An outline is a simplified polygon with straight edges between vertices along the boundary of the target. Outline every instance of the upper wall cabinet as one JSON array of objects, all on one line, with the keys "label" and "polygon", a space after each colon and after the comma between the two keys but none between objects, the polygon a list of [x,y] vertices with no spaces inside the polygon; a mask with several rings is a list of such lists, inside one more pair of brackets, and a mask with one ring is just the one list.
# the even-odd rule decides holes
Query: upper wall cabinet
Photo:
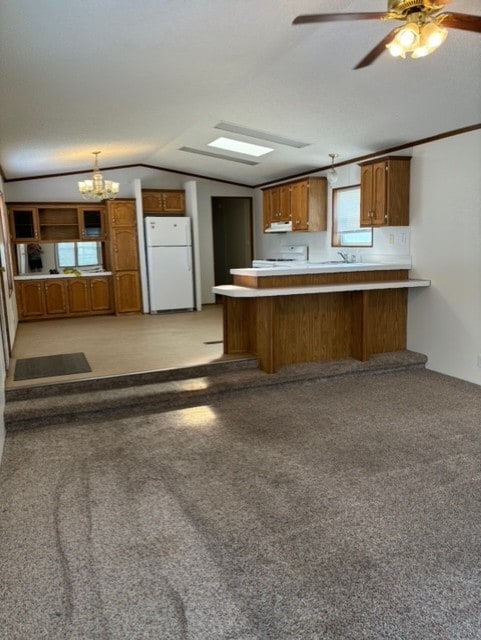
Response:
[{"label": "upper wall cabinet", "polygon": [[362,227],[395,226],[409,226],[409,220],[410,161],[411,157],[391,156],[359,164],[361,168],[361,218],[360,223]]},{"label": "upper wall cabinet", "polygon": [[100,206],[81,206],[73,204],[37,204],[33,205],[10,205],[8,209],[12,241],[22,243],[28,241],[46,242],[95,240],[101,240],[104,236],[104,208]]},{"label": "upper wall cabinet", "polygon": [[318,177],[314,178],[308,178],[263,190],[263,207],[264,231],[274,222],[292,222],[292,231],[323,231],[327,229],[327,182],[325,177]]},{"label": "upper wall cabinet", "polygon": [[176,215],[183,215],[185,212],[185,192],[181,190],[142,190],[142,206],[144,214],[155,213],[153,214]]}]

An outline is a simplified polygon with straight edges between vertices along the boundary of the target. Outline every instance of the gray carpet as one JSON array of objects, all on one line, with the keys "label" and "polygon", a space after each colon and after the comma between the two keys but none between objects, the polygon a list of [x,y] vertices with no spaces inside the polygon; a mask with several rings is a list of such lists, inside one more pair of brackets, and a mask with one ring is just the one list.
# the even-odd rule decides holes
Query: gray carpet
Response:
[{"label": "gray carpet", "polygon": [[481,634],[481,388],[421,369],[227,393],[209,405],[122,420],[9,433],[0,480],[3,512],[0,523],[1,574],[0,625],[5,640],[381,640],[480,640]]},{"label": "gray carpet", "polygon": [[75,374],[80,373],[90,372],[91,368],[83,352],[65,354],[19,359],[15,362],[14,381]]}]

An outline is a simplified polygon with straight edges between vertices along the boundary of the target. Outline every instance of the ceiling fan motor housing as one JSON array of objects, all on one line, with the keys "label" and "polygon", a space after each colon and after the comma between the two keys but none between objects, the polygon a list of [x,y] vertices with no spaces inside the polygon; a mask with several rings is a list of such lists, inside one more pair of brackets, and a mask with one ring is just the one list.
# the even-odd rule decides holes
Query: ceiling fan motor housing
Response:
[{"label": "ceiling fan motor housing", "polygon": [[388,11],[390,12],[404,17],[413,11],[421,11],[432,12],[442,8],[446,4],[439,0],[388,0]]}]

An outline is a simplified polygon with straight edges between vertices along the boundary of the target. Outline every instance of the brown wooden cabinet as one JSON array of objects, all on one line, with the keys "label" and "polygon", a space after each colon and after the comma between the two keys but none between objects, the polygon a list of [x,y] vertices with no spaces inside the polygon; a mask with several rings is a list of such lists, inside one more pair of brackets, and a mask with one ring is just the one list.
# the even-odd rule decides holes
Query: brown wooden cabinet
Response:
[{"label": "brown wooden cabinet", "polygon": [[180,215],[185,214],[185,192],[181,190],[142,190],[142,206],[144,215],[151,213],[157,214]]},{"label": "brown wooden cabinet", "polygon": [[29,280],[17,280],[16,285],[19,319],[23,320],[57,318],[83,315],[106,314],[113,312],[111,276],[90,276],[88,277],[62,278],[36,278]]},{"label": "brown wooden cabinet", "polygon": [[18,311],[19,319],[37,319],[45,316],[44,280],[35,280],[16,281],[16,288]]},{"label": "brown wooden cabinet", "polygon": [[97,276],[89,278],[90,312],[93,313],[107,313],[113,310],[112,296],[111,279],[110,277]]},{"label": "brown wooden cabinet", "polygon": [[409,226],[409,220],[410,157],[398,156],[391,156],[360,164],[361,168],[361,216],[360,223],[362,227],[387,226]]},{"label": "brown wooden cabinet", "polygon": [[116,313],[135,313],[141,311],[141,296],[139,270],[133,271],[117,271],[114,277],[114,285],[116,308]]},{"label": "brown wooden cabinet", "polygon": [[78,208],[80,235],[82,240],[89,241],[105,240],[105,225],[104,221],[105,211],[105,207],[86,206]]},{"label": "brown wooden cabinet", "polygon": [[8,207],[11,238],[13,242],[22,242],[39,240],[39,229],[37,208],[32,206],[12,206],[14,205]]},{"label": "brown wooden cabinet", "polygon": [[107,202],[107,215],[109,223],[109,239],[108,243],[110,267],[114,277],[114,304],[115,312],[119,314],[140,312],[142,308],[140,278],[135,201],[127,200]]},{"label": "brown wooden cabinet", "polygon": [[104,207],[96,205],[60,204],[37,203],[37,204],[8,205],[8,210],[12,243],[22,243],[30,241],[45,242],[57,242],[91,240],[100,240],[104,238]]},{"label": "brown wooden cabinet", "polygon": [[264,230],[268,228],[272,222],[285,222],[292,221],[292,231],[322,231],[327,229],[327,182],[324,177],[308,178],[263,190],[263,208]]},{"label": "brown wooden cabinet", "polygon": [[45,312],[47,316],[64,316],[68,314],[68,310],[66,290],[66,282],[62,279],[53,279],[49,280],[45,280],[43,285],[45,293]]},{"label": "brown wooden cabinet", "polygon": [[77,278],[68,282],[68,305],[71,314],[88,314],[90,311],[89,286],[86,278]]},{"label": "brown wooden cabinet", "polygon": [[111,278],[107,276],[94,276],[86,278],[69,279],[67,283],[69,315],[83,315],[104,314],[113,310],[111,288]]},{"label": "brown wooden cabinet", "polygon": [[292,225],[293,231],[310,231],[314,232],[327,230],[327,179],[322,177],[320,178],[308,178],[304,180],[291,184],[291,207]]}]

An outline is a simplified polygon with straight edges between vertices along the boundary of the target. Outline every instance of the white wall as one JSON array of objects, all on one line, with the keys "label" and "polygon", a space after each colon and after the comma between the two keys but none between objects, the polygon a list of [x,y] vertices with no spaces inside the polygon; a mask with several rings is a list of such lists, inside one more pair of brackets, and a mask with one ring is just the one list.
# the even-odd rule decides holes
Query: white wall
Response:
[{"label": "white wall", "polygon": [[432,279],[430,290],[410,291],[408,321],[408,348],[428,355],[428,368],[443,373],[481,384],[481,369],[476,361],[481,352],[481,132],[480,130],[416,147],[413,154],[411,178],[411,249],[413,260],[412,277]]}]

